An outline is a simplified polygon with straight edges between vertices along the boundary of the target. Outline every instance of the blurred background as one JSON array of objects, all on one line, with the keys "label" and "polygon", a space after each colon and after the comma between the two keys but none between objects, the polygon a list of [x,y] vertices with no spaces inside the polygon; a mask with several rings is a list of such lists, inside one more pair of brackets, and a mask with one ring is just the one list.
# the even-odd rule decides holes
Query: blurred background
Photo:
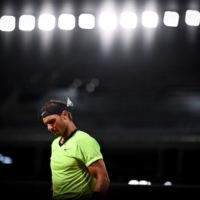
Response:
[{"label": "blurred background", "polygon": [[[26,183],[44,183],[45,189],[51,185],[50,163],[50,147],[54,137],[38,119],[38,111],[47,100],[56,99],[66,102],[68,96],[75,106],[71,109],[76,126],[96,138],[100,144],[112,185],[118,187],[134,185],[137,189],[128,192],[142,193],[137,187],[141,185],[147,185],[157,192],[166,185],[184,187],[185,191],[189,188],[198,188],[200,181],[199,165],[200,143],[200,50],[200,5],[199,0],[170,0],[166,1],[156,0],[90,0],[28,1],[0,0],[0,60],[1,72],[0,85],[1,89],[0,108],[0,167],[1,171],[0,180],[5,189],[7,185],[14,184],[18,185]],[[120,191],[111,188],[111,192],[115,193]]]}]

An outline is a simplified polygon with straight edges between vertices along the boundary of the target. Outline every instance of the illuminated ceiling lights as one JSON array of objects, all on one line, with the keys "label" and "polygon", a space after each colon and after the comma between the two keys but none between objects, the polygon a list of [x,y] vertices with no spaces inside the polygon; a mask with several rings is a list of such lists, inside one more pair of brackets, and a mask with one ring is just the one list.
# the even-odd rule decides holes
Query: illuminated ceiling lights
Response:
[{"label": "illuminated ceiling lights", "polygon": [[113,13],[103,13],[101,14],[100,15],[99,20],[99,24],[100,28],[104,29],[105,30],[112,30],[116,28],[117,24],[117,19],[115,14]]},{"label": "illuminated ceiling lights", "polygon": [[135,13],[131,12],[123,12],[122,14],[121,12],[120,20],[120,24],[123,28],[128,29],[132,29],[136,27],[137,25],[137,15]]},{"label": "illuminated ceiling lights", "polygon": [[175,27],[179,26],[178,25],[179,19],[179,14],[176,12],[166,11],[164,15],[164,17],[163,21],[166,26]]},{"label": "illuminated ceiling lights", "polygon": [[79,17],[79,27],[83,29],[93,29],[95,26],[95,17],[91,14],[81,14]]},{"label": "illuminated ceiling lights", "polygon": [[[101,29],[108,30],[113,30],[118,26],[117,17],[114,13],[105,12],[100,14],[98,20],[99,18],[99,25]],[[122,12],[119,18],[119,24],[125,29],[132,29],[136,28],[138,21],[137,15],[132,12]],[[38,19],[38,27],[40,30],[49,31],[54,29],[56,25],[56,20],[54,14],[41,14]],[[74,15],[65,13],[67,14],[61,14],[58,19],[58,28],[64,30],[71,30],[75,28],[76,23],[76,19]],[[158,13],[151,11],[144,11],[142,14],[141,22],[144,27],[149,28],[156,28],[158,24]],[[0,31],[9,32],[13,31],[16,27],[16,17],[9,15],[3,15],[0,20]],[[19,29],[22,31],[31,31],[35,28],[35,24],[36,18],[31,15],[21,15],[19,19]],[[79,15],[78,20],[78,24],[81,29],[93,29],[95,26],[95,16],[91,14],[86,14],[84,13]],[[185,14],[185,23],[190,26],[200,26],[200,12],[196,10],[187,10]],[[163,21],[164,24],[169,27],[177,27],[179,22],[179,15],[177,12],[169,11],[165,11]]]},{"label": "illuminated ceiling lights", "polygon": [[200,12],[193,10],[187,10],[186,12],[185,21],[187,25],[194,26],[199,26],[200,22]]},{"label": "illuminated ceiling lights", "polygon": [[32,31],[35,27],[35,17],[31,15],[22,15],[19,19],[19,29],[23,31]]},{"label": "illuminated ceiling lights", "polygon": [[55,16],[51,14],[42,14],[39,16],[38,25],[39,29],[47,31],[53,30],[55,27]]},{"label": "illuminated ceiling lights", "polygon": [[158,17],[157,13],[150,11],[146,11],[142,13],[142,24],[144,27],[151,28],[156,28],[158,23]]},{"label": "illuminated ceiling lights", "polygon": [[3,31],[9,32],[14,30],[15,28],[15,22],[16,20],[14,16],[4,15],[6,16],[2,16],[1,18],[0,25],[0,30]]},{"label": "illuminated ceiling lights", "polygon": [[70,30],[74,29],[75,25],[75,17],[71,14],[62,14],[59,16],[58,23],[58,27],[63,30]]}]

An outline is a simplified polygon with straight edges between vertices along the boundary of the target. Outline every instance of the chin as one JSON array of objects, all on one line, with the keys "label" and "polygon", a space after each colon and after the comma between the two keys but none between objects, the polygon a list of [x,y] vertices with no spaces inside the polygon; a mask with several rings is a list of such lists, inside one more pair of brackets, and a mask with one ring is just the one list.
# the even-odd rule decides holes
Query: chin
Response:
[{"label": "chin", "polygon": [[60,137],[62,135],[58,133],[53,134],[58,137]]}]

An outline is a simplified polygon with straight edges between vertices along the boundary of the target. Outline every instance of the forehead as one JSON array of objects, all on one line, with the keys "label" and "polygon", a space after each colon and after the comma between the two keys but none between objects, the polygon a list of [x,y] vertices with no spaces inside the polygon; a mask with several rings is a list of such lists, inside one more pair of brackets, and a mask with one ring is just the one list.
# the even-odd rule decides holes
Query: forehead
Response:
[{"label": "forehead", "polygon": [[43,118],[44,125],[45,124],[49,123],[48,122],[52,120],[56,120],[59,116],[56,114],[52,114],[54,115],[50,115]]}]

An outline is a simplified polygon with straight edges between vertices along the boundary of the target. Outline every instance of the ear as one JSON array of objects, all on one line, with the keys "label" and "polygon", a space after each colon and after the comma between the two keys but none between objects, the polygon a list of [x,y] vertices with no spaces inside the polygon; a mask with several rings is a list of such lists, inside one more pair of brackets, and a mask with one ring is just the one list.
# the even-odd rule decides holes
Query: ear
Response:
[{"label": "ear", "polygon": [[65,110],[63,110],[62,114],[64,118],[64,119],[68,118],[68,112]]}]

